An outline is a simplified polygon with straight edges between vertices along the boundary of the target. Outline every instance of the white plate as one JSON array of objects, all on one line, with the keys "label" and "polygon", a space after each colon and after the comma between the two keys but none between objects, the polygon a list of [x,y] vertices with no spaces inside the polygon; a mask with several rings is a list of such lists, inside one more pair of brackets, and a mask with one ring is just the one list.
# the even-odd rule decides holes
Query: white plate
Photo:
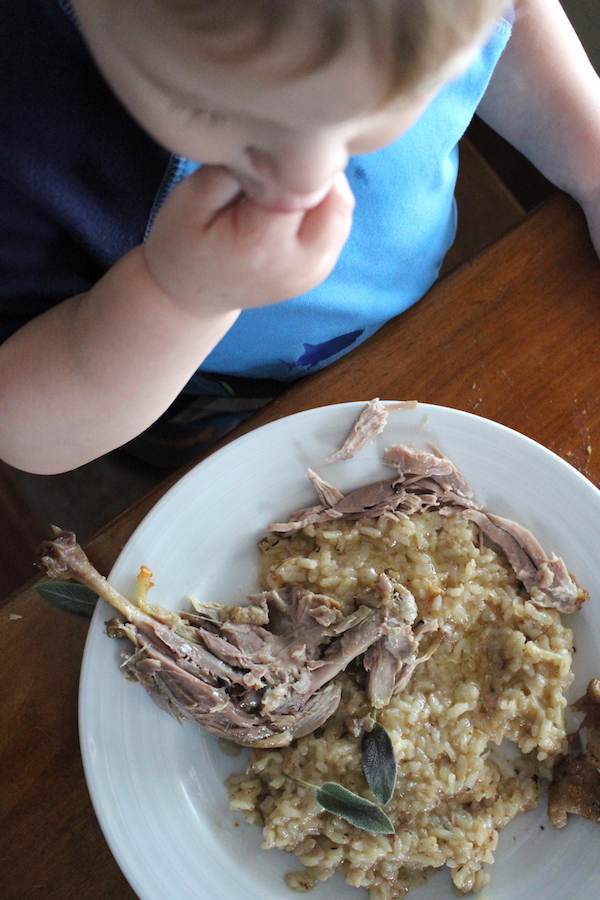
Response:
[{"label": "white plate", "polygon": [[[576,630],[575,681],[569,696],[580,696],[591,677],[600,675],[600,555],[597,547],[600,522],[600,492],[574,468],[537,443],[496,423],[461,411],[427,405],[390,412],[386,430],[354,459],[328,466],[323,458],[340,444],[364,403],[351,403],[306,411],[262,427],[218,451],[181,479],[150,512],[126,545],[109,578],[120,591],[130,595],[141,563],[149,566],[155,577],[150,599],[172,608],[181,608],[188,593],[217,602],[237,602],[255,588],[256,544],[267,524],[312,501],[313,493],[304,473],[309,466],[344,490],[390,474],[379,462],[384,447],[401,441],[425,449],[430,441],[448,455],[470,481],[477,499],[490,511],[514,518],[533,531],[547,551],[559,554],[592,597],[570,621]],[[108,640],[103,630],[110,608],[100,602],[91,624],[83,662],[80,692],[80,733],[86,776],[98,818],[113,853],[140,900],[293,900],[294,895],[283,882],[285,872],[299,868],[295,857],[279,851],[261,851],[261,831],[230,810],[224,780],[233,769],[242,769],[245,757],[225,757],[214,738],[189,723],[182,726],[155,706],[139,685],[126,682],[117,668],[121,642]],[[489,900],[565,900],[596,900],[600,895],[599,826],[574,816],[560,832],[548,824],[542,804],[535,812],[520,817],[503,831],[486,894]],[[410,893],[411,900],[454,900],[448,872],[440,872],[426,885]],[[313,890],[312,900],[367,896],[366,891],[354,891],[338,876]]]}]

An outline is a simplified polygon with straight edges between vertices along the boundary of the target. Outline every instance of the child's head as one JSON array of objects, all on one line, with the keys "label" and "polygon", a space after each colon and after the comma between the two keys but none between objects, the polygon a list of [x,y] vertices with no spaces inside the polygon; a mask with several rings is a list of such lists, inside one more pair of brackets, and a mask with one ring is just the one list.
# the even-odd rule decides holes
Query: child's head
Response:
[{"label": "child's head", "polygon": [[348,155],[380,148],[404,132],[423,110],[440,86],[463,70],[488,33],[492,21],[506,7],[506,0],[73,0],[89,45],[108,81],[129,110],[155,138],[176,153],[207,163],[224,165],[234,173],[247,193],[261,204],[280,209],[307,208],[320,201],[335,174],[344,169]]},{"label": "child's head", "polygon": [[507,6],[507,0],[143,0],[164,11],[169,18],[197,35],[201,52],[216,61],[239,65],[266,55],[284,36],[293,35],[300,23],[311,24],[310,40],[298,45],[296,62],[288,60],[281,72],[268,71],[267,79],[288,78],[322,67],[358,37],[370,46],[372,64],[381,74],[390,95],[418,87],[420,83],[438,72],[454,53],[470,45]]}]

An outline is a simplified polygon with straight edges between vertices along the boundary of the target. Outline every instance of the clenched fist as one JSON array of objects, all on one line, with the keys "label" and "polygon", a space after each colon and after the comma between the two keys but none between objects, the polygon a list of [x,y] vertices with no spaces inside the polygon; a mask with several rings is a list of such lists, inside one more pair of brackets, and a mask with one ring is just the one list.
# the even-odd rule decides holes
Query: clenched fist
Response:
[{"label": "clenched fist", "polygon": [[198,314],[217,313],[275,303],[305,292],[323,281],[333,268],[350,231],[353,206],[353,198],[344,174],[337,175],[330,191],[316,208],[296,212],[277,212],[260,207],[241,193],[238,182],[225,168],[204,166],[177,185],[158,214],[143,249],[146,265],[154,280],[176,305]]}]

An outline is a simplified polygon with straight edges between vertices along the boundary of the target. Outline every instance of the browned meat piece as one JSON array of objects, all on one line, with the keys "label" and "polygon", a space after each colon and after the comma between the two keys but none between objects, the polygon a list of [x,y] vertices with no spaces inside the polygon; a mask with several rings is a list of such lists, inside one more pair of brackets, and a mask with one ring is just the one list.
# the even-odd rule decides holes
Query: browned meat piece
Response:
[{"label": "browned meat piece", "polygon": [[378,398],[373,398],[363,409],[354,423],[347,437],[339,449],[326,458],[326,462],[331,463],[352,458],[364,446],[385,429],[388,411]]},{"label": "browned meat piece", "polygon": [[569,574],[562,559],[553,556],[549,558],[530,531],[513,521],[479,511],[470,509],[463,512],[465,516],[476,523],[484,534],[492,541],[501,547],[517,577],[523,584],[533,603],[540,607],[556,608],[562,613],[572,613],[579,609],[589,595],[576,584]]},{"label": "browned meat piece", "polygon": [[584,719],[580,728],[587,728],[587,752],[594,763],[600,769],[600,679],[593,679],[589,684],[585,694],[574,703],[573,707],[576,711],[584,714]]},{"label": "browned meat piece", "polygon": [[[125,655],[122,667],[128,679],[140,682],[159,706],[177,717],[194,721],[218,735],[243,744],[265,747],[281,746],[320,727],[333,713],[339,704],[341,689],[332,679],[384,636],[397,660],[395,632],[400,625],[409,632],[417,608],[407,617],[407,597],[384,580],[355,612],[343,618],[336,600],[290,584],[282,592],[269,591],[250,597],[250,607],[230,607],[199,603],[196,612],[178,614],[152,605],[150,614],[121,595],[92,566],[71,532],[62,532],[55,539],[40,546],[41,561],[51,577],[71,577],[91,588],[123,615],[126,623],[111,620],[107,629],[109,636],[128,638],[134,650]],[[405,659],[416,665],[416,639]]]},{"label": "browned meat piece", "polygon": [[[550,820],[555,827],[562,828],[567,824],[568,814],[576,814],[600,823],[600,679],[594,679],[589,684],[586,692],[574,705],[574,710],[585,713],[579,730],[569,737],[569,751],[555,766],[548,793],[548,813]],[[587,732],[586,750],[584,750],[580,732],[584,728]]]}]

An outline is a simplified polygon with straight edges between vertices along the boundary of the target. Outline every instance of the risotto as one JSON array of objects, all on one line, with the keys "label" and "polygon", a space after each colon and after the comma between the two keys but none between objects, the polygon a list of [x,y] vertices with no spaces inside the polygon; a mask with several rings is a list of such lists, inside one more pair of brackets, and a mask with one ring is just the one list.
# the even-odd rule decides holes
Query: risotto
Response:
[{"label": "risotto", "polygon": [[391,736],[399,769],[395,791],[385,810],[395,829],[393,834],[372,834],[323,810],[312,791],[287,776],[316,785],[333,780],[363,796],[372,798],[362,768],[358,724],[371,714],[358,669],[349,668],[339,676],[343,696],[337,712],[320,729],[284,748],[252,751],[246,772],[229,778],[230,802],[251,822],[263,828],[264,846],[293,852],[304,868],[287,875],[288,886],[305,891],[340,870],[350,885],[369,889],[371,900],[396,900],[445,865],[460,892],[478,891],[485,885],[500,829],[518,814],[536,806],[554,756],[565,750],[565,692],[571,682],[572,634],[555,609],[538,609],[529,600],[503,555],[482,543],[477,526],[463,518],[426,510],[415,515],[312,524],[290,537],[268,537],[261,546],[262,588],[279,590],[293,583],[333,597],[346,615],[384,572],[410,589],[417,601],[420,620],[438,619],[442,640],[428,659],[417,667],[407,687],[377,717]]}]

